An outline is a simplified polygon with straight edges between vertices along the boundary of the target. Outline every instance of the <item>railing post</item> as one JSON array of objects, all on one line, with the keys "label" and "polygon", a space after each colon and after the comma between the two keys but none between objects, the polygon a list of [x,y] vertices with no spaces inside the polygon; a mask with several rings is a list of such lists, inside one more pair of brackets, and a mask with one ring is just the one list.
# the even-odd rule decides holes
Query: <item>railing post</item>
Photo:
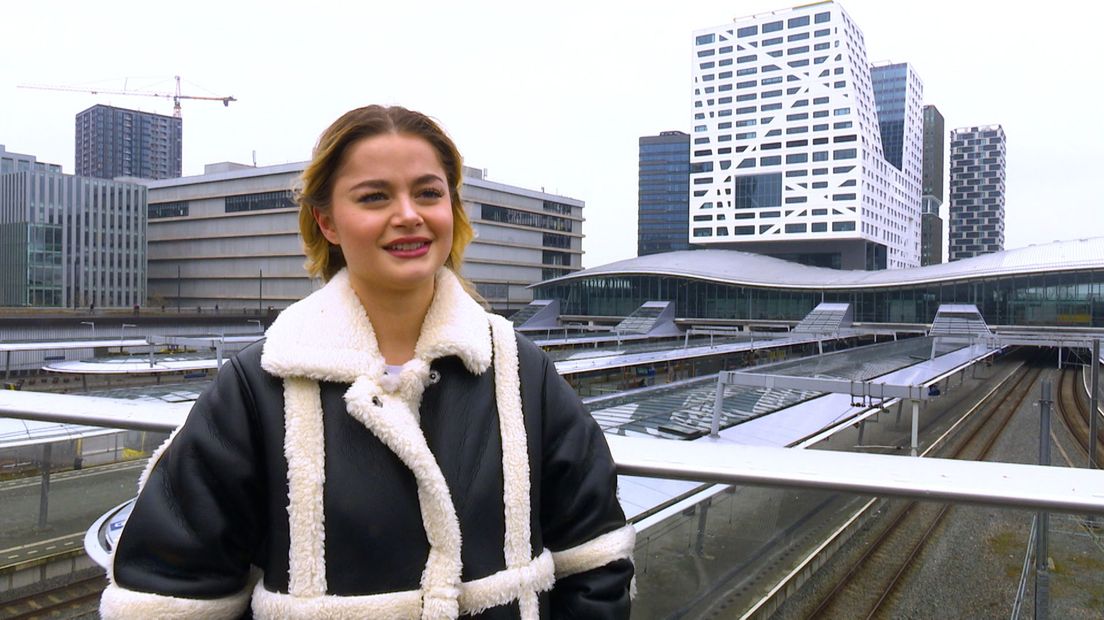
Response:
[{"label": "railing post", "polygon": [[[1038,514],[1038,530],[1036,540],[1035,564],[1036,568],[1035,595],[1035,620],[1044,620],[1048,617],[1049,597],[1048,542],[1049,514],[1041,510]],[[1050,407],[1052,403],[1051,396],[1051,381],[1043,381],[1041,387],[1041,397],[1039,402],[1040,418],[1039,457],[1039,465],[1050,466]]]}]

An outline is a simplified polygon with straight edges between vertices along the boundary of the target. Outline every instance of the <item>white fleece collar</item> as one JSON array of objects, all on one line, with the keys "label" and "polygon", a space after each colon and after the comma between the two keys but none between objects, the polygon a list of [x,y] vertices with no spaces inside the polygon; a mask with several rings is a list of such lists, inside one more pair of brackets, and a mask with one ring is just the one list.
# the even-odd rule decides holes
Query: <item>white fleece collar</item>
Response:
[{"label": "white fleece collar", "polygon": [[[372,326],[343,269],[321,289],[284,310],[267,331],[261,363],[266,372],[282,378],[301,377],[321,381],[352,383],[359,377],[382,378],[385,366]],[[434,298],[428,311],[415,350],[415,358],[426,362],[456,354],[472,374],[482,374],[490,367],[492,346],[485,310],[465,292],[458,279],[448,268],[442,268],[437,272]]]}]

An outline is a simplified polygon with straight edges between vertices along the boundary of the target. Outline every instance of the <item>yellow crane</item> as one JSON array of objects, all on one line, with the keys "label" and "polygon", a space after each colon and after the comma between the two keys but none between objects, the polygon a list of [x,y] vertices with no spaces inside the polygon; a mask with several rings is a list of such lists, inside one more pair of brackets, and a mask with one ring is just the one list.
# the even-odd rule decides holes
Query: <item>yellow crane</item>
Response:
[{"label": "yellow crane", "polygon": [[173,116],[181,119],[181,100],[196,100],[221,101],[226,108],[230,103],[238,100],[232,96],[218,97],[220,96],[212,96],[185,95],[181,93],[181,76],[174,76],[176,84],[175,93],[168,93],[151,91],[129,90],[96,89],[85,87],[32,84],[20,84],[19,88],[60,91],[81,92],[95,94],[104,94],[142,96],[169,98],[173,99],[174,109]]}]

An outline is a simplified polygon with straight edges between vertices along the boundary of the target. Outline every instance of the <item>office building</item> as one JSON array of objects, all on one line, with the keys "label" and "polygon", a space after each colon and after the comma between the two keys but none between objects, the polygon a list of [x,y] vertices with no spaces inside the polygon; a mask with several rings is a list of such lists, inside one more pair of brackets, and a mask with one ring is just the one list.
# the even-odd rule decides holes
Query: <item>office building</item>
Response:
[{"label": "office building", "polygon": [[36,156],[17,153],[7,151],[5,145],[0,144],[0,174],[19,171],[43,171],[60,173],[62,170],[60,165],[38,162]]},{"label": "office building", "polygon": [[655,136],[646,136],[639,138],[638,233],[638,255],[690,249],[688,219],[690,155],[690,135],[681,131],[665,131]]},{"label": "office building", "polygon": [[[150,303],[157,306],[189,308],[252,309],[283,308],[310,293],[320,284],[307,277],[298,229],[298,212],[292,193],[306,162],[255,168],[226,162],[207,166],[203,175],[147,182],[150,194],[149,261]],[[528,285],[581,270],[583,201],[489,181],[482,170],[465,168],[462,199],[477,236],[466,253],[461,271],[495,310],[507,313],[527,305],[533,298]]]},{"label": "office building", "polygon": [[146,189],[142,185],[62,174],[59,166],[37,162],[33,157],[9,153],[0,148],[0,256],[0,305],[40,307],[130,307],[144,302],[146,289]]},{"label": "office building", "polygon": [[922,126],[922,83],[909,65],[896,65],[894,78],[903,94],[894,93],[900,129],[900,169],[886,157],[862,31],[837,3],[825,2],[737,19],[733,23],[694,32],[693,124],[691,152],[690,239],[692,243],[766,254],[807,264],[847,269],[898,268],[919,265]]},{"label": "office building", "polygon": [[1005,237],[1006,135],[1000,125],[955,128],[951,134],[948,260],[952,261],[1004,250]]},{"label": "office building", "polygon": [[934,105],[924,105],[922,200],[921,231],[921,266],[943,263],[944,226],[940,211],[943,201],[945,135],[944,118]]},{"label": "office building", "polygon": [[75,167],[77,175],[109,179],[124,177],[147,179],[163,179],[180,177],[182,173],[182,118],[101,105],[96,105],[77,114],[75,129]]}]

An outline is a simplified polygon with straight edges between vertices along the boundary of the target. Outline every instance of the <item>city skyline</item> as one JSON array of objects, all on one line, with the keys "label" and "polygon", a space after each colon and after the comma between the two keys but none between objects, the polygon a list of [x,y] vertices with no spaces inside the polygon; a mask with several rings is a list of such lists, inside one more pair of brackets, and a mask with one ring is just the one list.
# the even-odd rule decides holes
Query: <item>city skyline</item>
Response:
[{"label": "city skyline", "polygon": [[[86,95],[16,89],[16,85],[30,82],[122,88],[149,90],[171,90],[172,74],[182,74],[186,93],[237,96],[228,109],[215,102],[185,101],[184,175],[200,174],[204,164],[228,160],[263,165],[306,160],[319,132],[345,109],[372,102],[402,104],[437,116],[454,137],[469,165],[489,169],[488,179],[578,198],[587,202],[583,266],[593,266],[636,255],[637,139],[667,130],[689,131],[693,114],[687,94],[691,78],[693,31],[753,14],[790,8],[790,2],[701,2],[689,7],[643,2],[629,14],[618,7],[563,3],[553,11],[502,3],[426,4],[351,9],[322,3],[312,15],[250,3],[223,6],[200,2],[173,12],[173,36],[167,38],[149,10],[128,11],[124,2],[108,18],[94,7],[72,4],[46,38],[32,38],[33,28],[16,29],[9,42],[34,53],[0,59],[0,144],[73,172],[72,115],[96,103],[169,114],[172,102],[138,97]],[[1070,58],[1092,58],[1099,6],[1058,3],[1043,11],[992,3],[910,5],[848,0],[840,3],[863,31],[871,61],[910,62],[924,80],[925,102],[940,107],[948,128],[1001,123],[1010,136],[1006,248],[1104,234],[1092,174],[1104,161],[1095,145],[1104,139],[1104,126],[1092,108],[1103,87],[1085,79]],[[19,6],[9,13],[14,21],[29,24],[55,22],[51,7]],[[1052,114],[1056,85],[1079,85],[1065,92],[1061,114]]]}]

